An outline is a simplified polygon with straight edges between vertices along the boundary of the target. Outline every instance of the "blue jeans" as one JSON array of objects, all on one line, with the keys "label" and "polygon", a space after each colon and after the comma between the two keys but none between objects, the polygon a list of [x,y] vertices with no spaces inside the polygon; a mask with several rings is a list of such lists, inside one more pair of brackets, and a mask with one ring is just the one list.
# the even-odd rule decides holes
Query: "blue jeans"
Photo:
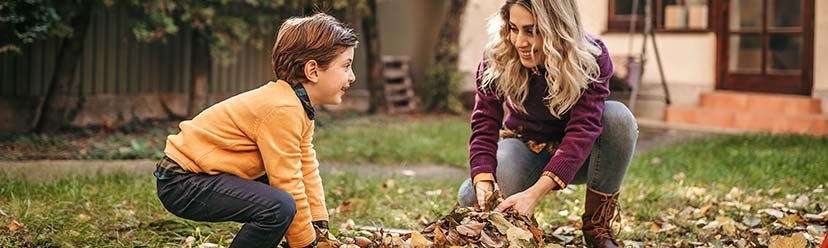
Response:
[{"label": "blue jeans", "polygon": [[[633,155],[638,134],[638,128],[634,117],[627,107],[618,101],[606,101],[602,117],[603,131],[596,140],[589,157],[576,174],[571,184],[585,184],[590,188],[605,193],[613,193],[618,192],[625,176]],[[545,149],[540,153],[533,153],[524,142],[515,138],[506,138],[498,141],[496,180],[501,191],[504,195],[509,196],[527,189],[536,183],[552,155]],[[470,178],[462,183],[458,192],[458,201],[461,207],[472,206],[476,200],[476,194]]]}]

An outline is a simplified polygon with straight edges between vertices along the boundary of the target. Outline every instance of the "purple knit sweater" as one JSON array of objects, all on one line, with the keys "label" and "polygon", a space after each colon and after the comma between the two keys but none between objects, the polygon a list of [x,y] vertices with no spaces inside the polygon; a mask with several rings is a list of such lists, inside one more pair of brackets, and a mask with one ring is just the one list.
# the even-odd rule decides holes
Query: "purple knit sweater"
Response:
[{"label": "purple knit sweater", "polygon": [[[599,82],[589,84],[576,104],[559,119],[552,116],[543,101],[548,89],[543,70],[541,75],[531,75],[529,81],[529,92],[524,104],[527,113],[521,113],[508,103],[509,114],[505,116],[505,124],[509,129],[516,130],[526,139],[542,142],[559,141],[559,147],[545,167],[544,171],[551,171],[568,185],[590,154],[593,144],[602,131],[602,116],[605,101],[609,94],[608,82],[613,72],[613,65],[604,43],[599,38],[593,38],[603,51],[596,59],[600,69]],[[496,155],[499,132],[504,119],[503,100],[496,96],[493,89],[481,91],[480,87],[487,62],[483,61],[478,67],[476,78],[476,93],[475,106],[471,116],[471,133],[469,149],[471,173],[472,178],[481,173],[495,173],[497,165]]]}]

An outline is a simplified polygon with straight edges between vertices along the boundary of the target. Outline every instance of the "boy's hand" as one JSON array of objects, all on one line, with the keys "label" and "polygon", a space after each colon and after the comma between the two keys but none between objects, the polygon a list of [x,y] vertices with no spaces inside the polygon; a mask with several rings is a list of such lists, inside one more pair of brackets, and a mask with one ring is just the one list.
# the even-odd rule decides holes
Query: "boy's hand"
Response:
[{"label": "boy's hand", "polygon": [[329,228],[328,221],[313,221],[312,224],[315,230],[316,234],[316,240],[320,243],[340,243],[338,239],[330,233]]}]

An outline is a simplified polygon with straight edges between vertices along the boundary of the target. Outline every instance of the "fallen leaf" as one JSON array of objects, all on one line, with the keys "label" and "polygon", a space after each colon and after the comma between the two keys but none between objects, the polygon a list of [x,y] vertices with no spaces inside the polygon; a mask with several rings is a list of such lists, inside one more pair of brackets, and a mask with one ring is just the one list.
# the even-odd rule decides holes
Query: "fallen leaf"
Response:
[{"label": "fallen leaf", "polygon": [[196,240],[196,238],[192,236],[188,236],[185,240],[183,245],[187,247],[191,247],[194,243]]},{"label": "fallen leaf", "polygon": [[826,234],[826,228],[825,226],[817,225],[808,225],[806,228],[807,232],[815,236],[821,236],[824,234]]},{"label": "fallen leaf", "polygon": [[802,218],[799,214],[787,214],[782,218],[777,220],[785,226],[789,228],[792,228],[798,225],[798,223],[803,222],[805,221]]},{"label": "fallen leaf", "polygon": [[761,219],[753,215],[747,215],[743,217],[742,223],[748,226],[749,227],[754,227],[760,224],[761,223]]},{"label": "fallen leaf", "polygon": [[427,196],[437,196],[442,194],[442,189],[436,189],[438,190],[426,191],[425,194]]},{"label": "fallen leaf", "polygon": [[678,227],[669,223],[662,223],[664,224],[658,223],[653,223],[651,228],[653,232],[658,233],[670,233],[674,230]]},{"label": "fallen leaf", "polygon": [[433,233],[434,237],[434,243],[437,245],[442,245],[446,244],[447,240],[445,235],[443,231],[440,226],[441,225],[435,225],[435,229]]},{"label": "fallen leaf", "polygon": [[536,242],[540,245],[542,245],[544,244],[543,237],[543,230],[537,227],[530,225],[528,228],[528,229],[532,234],[535,241]]},{"label": "fallen leaf", "polygon": [[502,215],[498,213],[495,213],[490,215],[488,219],[492,225],[494,225],[498,232],[502,234],[506,234],[506,233],[513,225],[506,220]]},{"label": "fallen leaf", "polygon": [[806,214],[802,217],[806,220],[810,222],[817,222],[821,221],[826,218],[825,217],[821,215],[811,214]]},{"label": "fallen leaf", "polygon": [[498,235],[489,234],[488,231],[483,231],[481,234],[480,240],[486,247],[499,248],[503,246],[504,244],[502,240],[500,239]]},{"label": "fallen leaf", "polygon": [[336,212],[339,213],[344,214],[342,215],[347,216],[350,214],[351,210],[352,202],[349,200],[345,200],[336,208]]},{"label": "fallen leaf", "polygon": [[79,214],[77,218],[79,221],[84,222],[89,222],[87,221],[91,220],[91,216],[84,214]]},{"label": "fallen leaf", "polygon": [[532,234],[528,231],[513,226],[509,228],[506,232],[507,239],[509,240],[510,244],[513,244],[514,242],[523,243],[520,241],[524,241],[527,242],[533,238]]},{"label": "fallen leaf", "polygon": [[486,225],[483,223],[471,220],[472,221],[463,221],[466,223],[460,224],[462,225],[456,227],[457,232],[462,235],[469,237],[476,237],[480,235],[480,233]]},{"label": "fallen leaf", "polygon": [[340,224],[339,228],[337,228],[341,231],[352,230],[356,228],[356,224],[355,223],[352,219],[348,219],[348,220]]},{"label": "fallen leaf", "polygon": [[206,242],[198,246],[200,248],[224,248],[224,246],[219,246],[218,244]]},{"label": "fallen leaf", "polygon": [[781,211],[776,209],[772,209],[768,208],[769,209],[762,209],[757,212],[759,214],[765,213],[776,218],[780,218],[784,217],[785,214]]},{"label": "fallen leaf", "polygon": [[7,215],[1,208],[0,211],[0,216],[6,217]]},{"label": "fallen leaf", "polygon": [[355,236],[354,239],[355,243],[360,247],[368,247],[372,245],[373,243],[371,240],[365,237],[359,236]]},{"label": "fallen leaf", "polygon": [[785,237],[775,240],[770,243],[769,248],[803,248],[807,247],[808,243],[805,237],[802,233],[796,233],[789,237]]},{"label": "fallen leaf", "polygon": [[19,229],[24,227],[25,225],[15,220],[12,220],[7,226],[8,229],[13,232],[19,230]]},{"label": "fallen leaf", "polygon": [[395,180],[391,179],[389,179],[383,184],[383,188],[394,188],[396,184]]}]

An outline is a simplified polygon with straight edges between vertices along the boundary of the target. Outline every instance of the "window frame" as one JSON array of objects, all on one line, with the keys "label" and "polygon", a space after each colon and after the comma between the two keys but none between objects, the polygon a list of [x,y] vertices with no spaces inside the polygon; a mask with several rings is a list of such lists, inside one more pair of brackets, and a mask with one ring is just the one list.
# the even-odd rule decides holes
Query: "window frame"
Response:
[{"label": "window frame", "polygon": [[[715,31],[715,20],[717,20],[716,13],[714,10],[714,0],[707,0],[708,15],[706,28],[702,29],[693,29],[689,28],[677,29],[665,29],[662,21],[663,11],[663,4],[664,0],[651,0],[655,4],[652,6],[653,20],[653,27],[655,32],[664,33],[706,33]],[[605,33],[625,33],[629,32],[630,26],[629,24],[631,15],[615,15],[615,4],[616,0],[608,0],[607,17],[607,25]],[[639,13],[636,22],[636,32],[641,32],[644,27],[644,13]],[[647,0],[639,0],[639,4],[645,4]]]}]

